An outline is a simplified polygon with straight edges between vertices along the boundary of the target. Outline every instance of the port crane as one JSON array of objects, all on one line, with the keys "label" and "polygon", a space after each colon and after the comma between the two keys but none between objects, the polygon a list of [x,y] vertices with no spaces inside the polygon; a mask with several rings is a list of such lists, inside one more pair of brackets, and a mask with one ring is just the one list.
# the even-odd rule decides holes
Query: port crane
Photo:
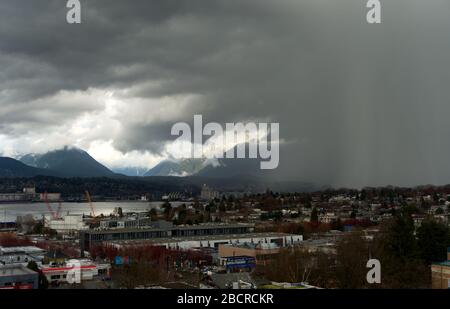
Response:
[{"label": "port crane", "polygon": [[91,197],[89,191],[86,190],[85,193],[91,210],[91,216],[95,218],[95,212]]},{"label": "port crane", "polygon": [[99,222],[100,218],[95,215],[95,209],[89,191],[86,190],[85,192],[87,200],[89,204],[91,212],[91,215],[90,224],[89,224],[91,228],[96,227],[98,227]]}]

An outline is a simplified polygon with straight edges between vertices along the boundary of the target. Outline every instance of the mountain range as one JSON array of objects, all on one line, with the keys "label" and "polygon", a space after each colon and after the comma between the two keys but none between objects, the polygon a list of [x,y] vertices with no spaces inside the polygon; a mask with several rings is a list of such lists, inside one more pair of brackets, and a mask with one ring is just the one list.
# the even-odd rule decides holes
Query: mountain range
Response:
[{"label": "mountain range", "polygon": [[4,157],[0,159],[1,163],[0,177],[24,177],[37,175],[67,177],[110,177],[119,175],[137,177],[170,176],[180,177],[195,176],[199,176],[209,178],[226,178],[240,176],[255,176],[261,174],[258,160],[242,159],[237,160],[229,159],[193,159],[165,160],[150,169],[135,167],[118,168],[111,170],[97,161],[85,151],[74,147],[64,147],[63,149],[55,150],[40,154],[27,154],[18,158],[18,160]]},{"label": "mountain range", "polygon": [[87,152],[77,148],[69,147],[62,148],[64,149],[51,151],[44,154],[29,154],[22,157],[19,160],[23,163],[31,167],[52,172],[63,176],[64,177],[110,177],[116,174],[90,156]]},{"label": "mountain range", "polygon": [[141,177],[148,172],[148,168],[136,167],[124,167],[120,168],[113,168],[111,169],[114,173],[127,176],[134,177]]},{"label": "mountain range", "polygon": [[19,178],[41,176],[51,176],[63,178],[83,177],[88,178],[106,177],[111,178],[120,178],[127,182],[129,176],[141,178],[145,181],[165,182],[170,177],[176,182],[190,184],[200,187],[205,183],[224,191],[236,191],[243,190],[254,191],[263,191],[268,187],[279,190],[300,191],[310,191],[316,189],[312,184],[295,181],[278,181],[274,170],[261,170],[259,160],[247,159],[197,159],[165,160],[148,170],[141,168],[126,168],[110,170],[90,156],[86,151],[71,147],[65,148],[48,152],[43,154],[28,154],[16,159],[5,157],[0,157],[0,177]]},{"label": "mountain range", "polygon": [[1,158],[3,168],[0,172],[0,176],[9,177],[17,177],[39,175],[44,175],[66,177],[109,177],[122,175],[123,176],[142,177],[165,176],[185,177],[190,176],[198,176],[208,178],[229,178],[250,176],[253,177],[260,177],[270,175],[270,171],[264,171],[259,168],[259,160],[247,159],[228,159],[224,158],[218,159],[192,159],[164,160],[149,170],[139,167],[133,167],[117,168],[112,171],[97,161],[85,151],[74,147],[64,147],[63,149],[55,150],[42,154],[28,154],[19,158],[19,161],[11,158]]},{"label": "mountain range", "polygon": [[182,159],[178,160],[165,160],[161,162],[151,169],[142,176],[175,176],[182,177],[196,175],[205,168],[213,165],[217,164],[215,160],[201,159]]},{"label": "mountain range", "polygon": [[32,177],[41,175],[44,176],[57,176],[55,177],[62,176],[58,172],[46,169],[36,168],[25,164],[19,161],[12,158],[6,157],[0,157],[0,177]]}]

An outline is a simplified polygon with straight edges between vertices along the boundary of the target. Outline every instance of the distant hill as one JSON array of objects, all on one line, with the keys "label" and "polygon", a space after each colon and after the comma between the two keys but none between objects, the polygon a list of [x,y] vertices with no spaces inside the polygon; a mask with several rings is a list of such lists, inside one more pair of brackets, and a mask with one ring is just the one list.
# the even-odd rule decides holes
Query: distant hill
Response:
[{"label": "distant hill", "polygon": [[183,176],[181,177],[195,175],[200,171],[206,166],[210,164],[210,161],[203,159],[184,159],[180,160],[165,160],[158,164],[143,175],[146,176]]},{"label": "distant hill", "polygon": [[[265,177],[272,176],[277,172],[274,170],[262,170],[260,167],[261,159],[239,158],[226,158],[225,153],[223,158],[216,159],[217,163],[215,164],[206,166],[197,173],[196,176],[211,178],[223,178],[246,177]],[[237,156],[237,145],[233,149],[233,150]],[[247,153],[249,145],[245,143],[246,153]]]},{"label": "distant hill", "polygon": [[[263,192],[268,188],[278,191],[294,191],[301,192],[317,190],[317,186],[313,184],[281,177],[276,170],[260,170],[260,159],[199,159],[165,160],[146,172],[141,168],[123,168],[112,171],[98,162],[85,151],[75,148],[64,147],[64,149],[53,151],[43,154],[29,154],[22,157],[20,162],[10,158],[0,158],[0,177],[16,177],[53,176],[65,178],[78,177],[88,178],[105,177],[110,178],[113,184],[115,180],[128,185],[137,184],[141,186],[139,181],[150,182],[158,190],[162,192],[169,188],[181,187],[186,188],[200,188],[203,184],[207,184],[215,189],[220,191]],[[146,176],[141,179],[131,179],[138,176]]]},{"label": "distant hill", "polygon": [[262,177],[262,176],[270,174],[271,171],[263,170],[260,169],[260,159],[230,159],[224,158],[222,159],[218,159],[219,164],[207,166],[198,172],[196,175],[199,176],[211,178],[227,178],[245,176]]},{"label": "distant hill", "polygon": [[86,152],[80,149],[76,148],[65,147],[64,149],[52,151],[42,154],[29,154],[22,157],[20,161],[28,165],[36,168],[52,170],[66,177],[108,177],[116,175],[113,172],[98,162]]},{"label": "distant hill", "polygon": [[32,177],[40,175],[43,176],[61,176],[57,172],[47,169],[42,169],[29,166],[17,160],[7,157],[0,157],[0,177]]},{"label": "distant hill", "polygon": [[[209,178],[226,178],[246,176],[259,177],[268,176],[274,173],[272,171],[260,169],[260,159],[234,158],[220,158],[218,159],[194,159],[172,160],[164,160],[153,168],[148,171],[144,176],[197,176]],[[237,152],[237,147],[235,147],[233,151]]]},{"label": "distant hill", "polygon": [[[151,192],[153,191],[163,193],[181,191],[195,191],[200,189],[203,184],[207,184],[217,190],[222,191],[263,192],[268,188],[277,191],[294,191],[301,192],[317,190],[316,186],[309,183],[299,182],[276,181],[268,177],[246,176],[242,174],[238,174],[230,171],[236,171],[237,166],[230,168],[217,167],[214,169],[208,165],[205,171],[209,176],[168,177],[160,176],[133,178],[125,176],[120,177],[116,174],[111,177],[98,183],[98,191],[110,193],[119,191],[118,187],[125,192],[142,193],[140,190],[151,190],[143,192]],[[47,187],[50,180],[55,183],[55,190],[62,190],[56,184],[66,184],[70,187],[83,185],[84,182],[69,179],[67,175],[62,175],[57,171],[29,166],[15,159],[4,157],[0,157],[0,178],[29,178],[39,176],[48,176],[61,177],[52,179],[42,178],[36,179],[45,182]],[[91,178],[90,182],[95,183],[100,180]],[[217,177],[220,175],[231,175],[228,177]],[[67,191],[66,194],[70,194],[74,192]],[[226,169],[228,172],[222,174]],[[77,191],[82,192],[79,187]]]},{"label": "distant hill", "polygon": [[141,177],[145,175],[148,170],[149,169],[137,167],[126,167],[124,168],[116,168],[112,169],[113,172],[119,174],[132,177]]}]

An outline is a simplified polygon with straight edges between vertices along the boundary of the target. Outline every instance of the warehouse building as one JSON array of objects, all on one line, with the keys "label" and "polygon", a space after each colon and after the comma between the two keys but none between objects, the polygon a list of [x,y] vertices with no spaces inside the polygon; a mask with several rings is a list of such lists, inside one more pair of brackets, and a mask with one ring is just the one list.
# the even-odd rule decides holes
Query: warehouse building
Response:
[{"label": "warehouse building", "polygon": [[46,251],[40,248],[33,246],[27,246],[5,247],[0,247],[0,268],[3,265],[18,265],[27,266],[30,261],[35,261],[38,265],[42,264]]},{"label": "warehouse building", "polygon": [[68,214],[61,218],[53,218],[50,216],[46,216],[44,222],[45,220],[45,226],[51,229],[56,230],[60,234],[76,234],[80,230],[87,230],[89,227],[84,220],[83,215],[73,214]]},{"label": "warehouse building", "polygon": [[25,202],[30,202],[36,198],[36,193],[35,188],[25,188],[24,187],[23,192],[9,193],[0,193],[0,203],[4,203]]},{"label": "warehouse building", "polygon": [[120,240],[105,242],[107,244],[117,248],[124,248],[128,246],[144,246],[149,245],[163,247],[169,249],[180,249],[185,250],[199,248],[205,248],[218,249],[220,245],[233,244],[237,245],[249,243],[250,244],[275,244],[280,247],[283,247],[298,244],[303,241],[303,235],[296,235],[280,233],[245,233],[247,234],[231,235],[214,235],[204,236],[182,237],[159,238],[144,240]]},{"label": "warehouse building", "polygon": [[21,265],[9,265],[7,266],[0,266],[0,289],[38,289],[39,276],[38,273]]},{"label": "warehouse building", "polygon": [[104,219],[100,221],[100,228],[107,229],[117,228],[118,229],[131,228],[144,227],[148,227],[152,225],[152,223],[151,218],[147,217],[140,218],[140,217],[115,218],[110,218]]},{"label": "warehouse building", "polygon": [[276,256],[279,254],[280,246],[273,242],[268,243],[250,243],[230,244],[220,245],[218,250],[221,265],[228,267],[228,263],[237,264],[233,257],[243,257],[252,258],[256,265],[265,265]]},{"label": "warehouse building", "polygon": [[447,261],[442,262],[438,263],[434,263],[431,265],[432,281],[432,288],[435,289],[450,289],[450,246],[447,250]]},{"label": "warehouse building", "polygon": [[231,235],[244,234],[253,232],[254,228],[254,224],[204,224],[189,226],[174,226],[170,224],[165,226],[160,223],[158,225],[150,228],[118,229],[108,229],[104,230],[100,229],[80,231],[80,248],[82,252],[89,250],[90,246],[107,242],[129,240],[146,240],[162,238],[183,237],[208,236]]}]

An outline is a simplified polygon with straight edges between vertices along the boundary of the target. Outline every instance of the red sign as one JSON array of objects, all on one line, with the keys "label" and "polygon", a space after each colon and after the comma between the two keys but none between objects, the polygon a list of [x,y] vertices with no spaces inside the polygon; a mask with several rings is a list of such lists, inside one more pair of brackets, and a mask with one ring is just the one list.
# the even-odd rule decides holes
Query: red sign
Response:
[{"label": "red sign", "polygon": [[33,289],[33,285],[31,284],[23,284],[19,285],[11,286],[0,287],[0,289],[9,289],[7,290],[16,289],[25,289],[23,290]]}]

